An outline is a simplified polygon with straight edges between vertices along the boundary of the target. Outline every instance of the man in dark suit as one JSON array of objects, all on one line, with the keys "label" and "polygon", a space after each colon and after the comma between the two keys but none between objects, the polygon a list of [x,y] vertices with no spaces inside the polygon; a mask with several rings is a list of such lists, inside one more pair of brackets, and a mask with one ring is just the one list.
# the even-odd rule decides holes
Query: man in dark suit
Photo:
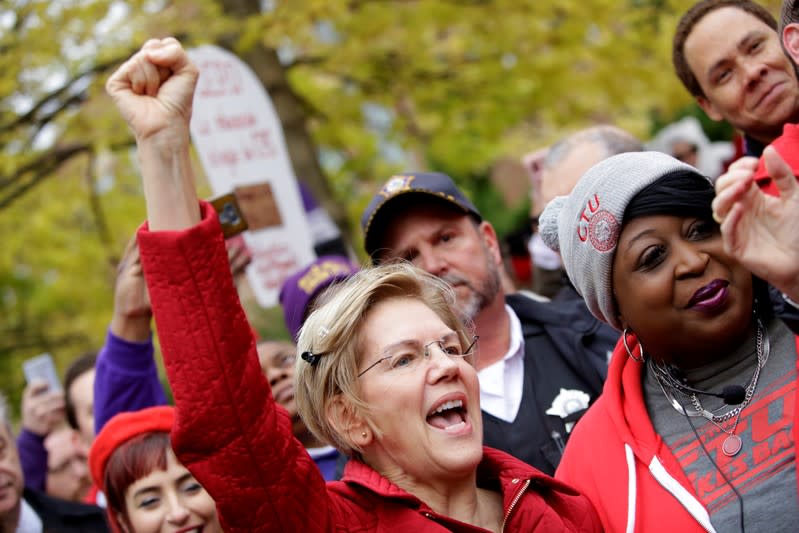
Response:
[{"label": "man in dark suit", "polygon": [[0,393],[0,533],[88,533],[109,531],[103,510],[98,507],[59,500],[34,491],[23,490],[24,480],[15,441],[13,437],[9,420],[7,403],[4,396]]}]

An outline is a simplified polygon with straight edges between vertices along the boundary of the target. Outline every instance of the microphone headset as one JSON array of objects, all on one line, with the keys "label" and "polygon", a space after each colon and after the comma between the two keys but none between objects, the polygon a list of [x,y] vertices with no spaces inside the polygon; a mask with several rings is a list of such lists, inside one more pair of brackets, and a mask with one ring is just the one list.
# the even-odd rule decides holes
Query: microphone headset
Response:
[{"label": "microphone headset", "polygon": [[[685,406],[677,399],[683,409],[683,413],[704,453],[724,481],[730,488],[739,502],[739,524],[741,533],[745,533],[745,521],[744,500],[739,492],[724,472],[718,465],[700,437],[696,427],[685,411]],[[724,393],[720,395],[696,390],[695,392],[721,397]],[[725,391],[730,388],[739,388],[743,390],[743,387],[735,385],[725,387]]]},{"label": "microphone headset", "polygon": [[[698,394],[721,398],[726,405],[740,405],[745,399],[746,395],[746,391],[744,387],[739,385],[728,385],[724,387],[721,393],[716,393],[702,390],[691,387],[687,384],[687,379],[681,370],[671,365],[669,372],[672,378],[678,380],[682,389]],[[745,521],[744,500],[739,492],[724,472],[718,465],[700,437],[697,429],[679,398],[675,397],[682,409],[682,411],[696,438],[707,458],[736,497],[739,503],[739,524],[741,533],[745,533]]]},{"label": "microphone headset", "polygon": [[[679,388],[697,394],[716,397],[722,399],[726,405],[740,405],[746,400],[746,389],[740,385],[728,385],[724,387],[721,393],[716,393],[699,389],[689,386],[685,375],[679,368],[669,365],[669,373],[671,378],[679,382]],[[710,462],[738,500],[739,506],[739,524],[741,532],[745,533],[745,518],[744,501],[740,493],[724,472],[718,465],[700,437],[697,429],[679,398],[675,396],[676,401],[680,404],[682,412],[691,428],[696,439]]]},{"label": "microphone headset", "polygon": [[744,387],[740,385],[728,385],[724,387],[721,393],[715,393],[694,388],[682,383],[681,388],[694,393],[720,398],[728,405],[739,405],[745,401],[746,391]]},{"label": "microphone headset", "polygon": [[670,366],[669,371],[674,379],[678,380],[680,388],[695,393],[720,398],[728,405],[739,405],[744,402],[746,395],[746,389],[740,385],[728,385],[724,387],[721,393],[716,393],[691,387],[688,383],[682,371],[676,367]]}]

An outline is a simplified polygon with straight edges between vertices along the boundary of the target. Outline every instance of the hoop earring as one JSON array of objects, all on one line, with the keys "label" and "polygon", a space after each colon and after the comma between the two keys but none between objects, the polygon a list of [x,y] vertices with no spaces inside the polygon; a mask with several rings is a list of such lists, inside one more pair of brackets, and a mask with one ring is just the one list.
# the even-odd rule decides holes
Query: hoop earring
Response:
[{"label": "hoop earring", "polygon": [[627,354],[630,358],[637,362],[641,363],[645,363],[643,347],[640,342],[641,341],[637,341],[640,355],[640,357],[635,357],[629,347],[626,340],[628,332],[628,328],[624,328],[622,335],[623,344]]}]

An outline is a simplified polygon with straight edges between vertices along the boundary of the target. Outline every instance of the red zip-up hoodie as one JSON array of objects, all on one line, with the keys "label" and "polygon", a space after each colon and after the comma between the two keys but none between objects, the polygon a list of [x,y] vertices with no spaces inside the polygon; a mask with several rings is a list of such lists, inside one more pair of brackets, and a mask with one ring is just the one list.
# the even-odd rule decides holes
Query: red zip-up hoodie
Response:
[{"label": "red zip-up hoodie", "polygon": [[[620,339],[614,351],[603,393],[575,427],[555,476],[575,487],[592,501],[606,532],[714,532],[707,510],[697,496],[693,486],[668,446],[654,430],[644,401],[642,381],[642,364],[629,357]],[[640,357],[640,347],[634,335],[628,334],[628,345],[634,346],[633,355]],[[797,435],[799,407],[794,408],[794,441],[798,443]]]}]

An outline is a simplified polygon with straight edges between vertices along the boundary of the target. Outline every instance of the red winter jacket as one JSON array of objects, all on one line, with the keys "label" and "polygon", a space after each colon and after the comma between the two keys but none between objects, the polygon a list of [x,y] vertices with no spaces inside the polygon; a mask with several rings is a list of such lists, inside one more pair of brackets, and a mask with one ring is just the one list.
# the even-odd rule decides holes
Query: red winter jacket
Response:
[{"label": "red winter jacket", "polygon": [[[592,501],[607,532],[678,532],[682,533],[714,531],[707,510],[697,496],[693,486],[668,446],[654,430],[644,400],[642,382],[642,365],[628,356],[620,339],[613,353],[603,393],[575,427],[555,476],[576,487]],[[634,335],[629,334],[628,344],[635,347],[632,354],[640,358],[639,346]],[[797,416],[799,408],[794,408],[794,443],[799,445]]]},{"label": "red winter jacket", "polygon": [[[437,514],[421,500],[399,488],[364,463],[354,460],[348,464],[342,481],[326,483],[314,463],[293,435],[286,411],[277,408],[258,362],[254,339],[230,277],[223,238],[213,208],[202,203],[203,222],[183,232],[151,232],[142,227],[137,236],[164,358],[177,409],[172,441],[176,456],[187,466],[215,500],[223,528],[228,532],[300,531],[305,532],[353,531],[485,531]],[[589,501],[566,485],[501,452],[486,448],[477,474],[480,486],[495,487],[503,493],[506,523],[503,531],[601,531],[598,519]]]}]

